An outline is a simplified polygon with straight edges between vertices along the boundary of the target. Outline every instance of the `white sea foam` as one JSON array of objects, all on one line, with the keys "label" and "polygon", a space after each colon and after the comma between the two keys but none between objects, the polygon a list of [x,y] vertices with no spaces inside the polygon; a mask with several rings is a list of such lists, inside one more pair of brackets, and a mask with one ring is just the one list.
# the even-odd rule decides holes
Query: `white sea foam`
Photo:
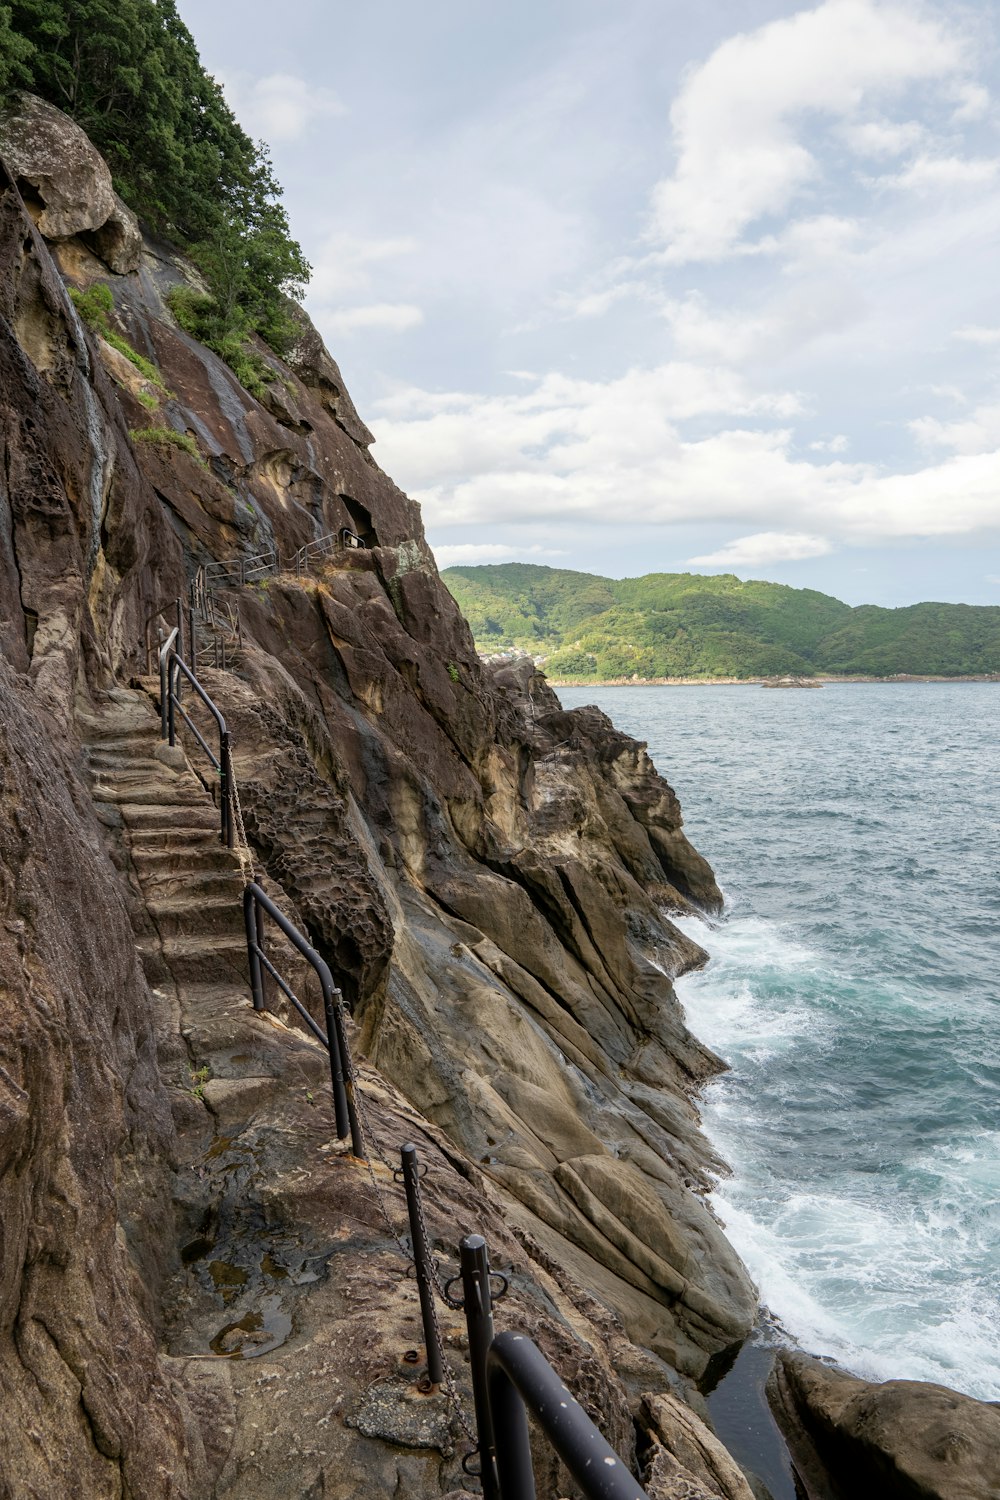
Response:
[{"label": "white sea foam", "polygon": [[[829,1356],[868,1379],[911,1378],[947,1384],[986,1400],[1000,1400],[1000,1132],[964,1129],[897,1162],[876,1163],[865,1170],[812,1150],[811,1143],[782,1139],[782,1111],[819,1083],[836,1099],[837,1079],[817,1076],[822,1060],[851,1018],[857,987],[849,975],[836,974],[818,951],[791,940],[778,925],[759,918],[738,918],[713,930],[689,918],[681,925],[712,954],[709,967],[680,981],[678,989],[691,1029],[724,1057],[734,1070],[707,1088],[702,1106],[707,1133],[734,1170],[712,1200],[728,1234],[760,1289],[762,1301],[793,1339],[812,1352]],[[883,986],[883,993],[864,992],[871,1016],[881,1010],[905,1023],[907,1010],[923,1011],[905,994]]]},{"label": "white sea foam", "polygon": [[988,1399],[1000,1399],[1000,1144],[996,1132],[1000,1116],[1000,902],[994,832],[1000,824],[1000,765],[995,688],[971,684],[837,686],[822,693],[784,696],[713,688],[582,690],[567,703],[597,701],[621,727],[648,741],[650,754],[678,790],[689,835],[727,884],[727,920],[707,924],[687,917],[679,924],[712,955],[708,967],[677,984],[691,1029],[732,1066],[704,1092],[705,1129],[734,1172],[719,1184],[716,1202],[732,1240],[760,1282],[765,1301],[801,1345],[870,1377],[930,1378]]}]

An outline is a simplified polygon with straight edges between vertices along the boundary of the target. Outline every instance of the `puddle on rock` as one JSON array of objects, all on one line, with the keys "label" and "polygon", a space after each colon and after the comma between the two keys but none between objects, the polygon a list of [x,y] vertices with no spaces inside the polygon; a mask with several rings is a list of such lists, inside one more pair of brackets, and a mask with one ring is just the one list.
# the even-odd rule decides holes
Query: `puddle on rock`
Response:
[{"label": "puddle on rock", "polygon": [[210,1346],[215,1354],[234,1359],[254,1358],[270,1352],[284,1343],[292,1331],[292,1317],[283,1309],[280,1297],[276,1294],[262,1298],[258,1309],[249,1312],[238,1321],[225,1325],[211,1341]]},{"label": "puddle on rock", "polygon": [[248,1273],[246,1269],[221,1260],[214,1260],[209,1263],[208,1270],[216,1289],[220,1292],[226,1302],[231,1301],[248,1282]]}]

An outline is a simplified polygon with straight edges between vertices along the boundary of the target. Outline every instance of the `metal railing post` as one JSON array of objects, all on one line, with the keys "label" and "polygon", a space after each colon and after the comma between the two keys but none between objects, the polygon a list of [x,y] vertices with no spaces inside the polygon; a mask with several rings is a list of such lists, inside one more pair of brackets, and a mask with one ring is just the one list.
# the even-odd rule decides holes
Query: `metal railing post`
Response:
[{"label": "metal railing post", "polygon": [[232,812],[232,780],[233,780],[230,736],[227,730],[220,734],[220,785],[221,807],[221,838],[228,848],[234,848],[234,822]]},{"label": "metal railing post", "polygon": [[481,1479],[484,1500],[501,1500],[496,1458],[496,1444],[488,1397],[486,1362],[489,1349],[494,1337],[489,1262],[486,1243],[482,1236],[473,1234],[463,1239],[460,1244],[460,1260],[480,1461]]},{"label": "metal railing post", "polygon": [[176,740],[175,731],[175,716],[174,709],[176,700],[175,685],[179,677],[176,656],[171,653],[168,655],[167,672],[167,683],[168,743],[173,748]]},{"label": "metal railing post", "polygon": [[[265,950],[265,932],[264,913],[259,903],[255,903],[256,939],[260,953],[266,957]],[[265,1009],[269,999],[269,975],[266,969],[261,970],[261,995],[263,1005]]]},{"label": "metal railing post", "polygon": [[439,1343],[434,1311],[430,1250],[426,1242],[420,1200],[419,1173],[416,1147],[410,1142],[401,1147],[402,1172],[407,1204],[412,1248],[420,1303],[429,1378],[434,1386],[440,1385],[443,1379],[442,1352]]},{"label": "metal railing post", "polygon": [[[496,1444],[496,1459],[500,1492],[503,1497],[515,1497],[519,1500],[534,1500],[536,1495],[526,1410],[520,1394],[500,1364],[492,1357],[488,1357],[486,1379],[488,1398]],[[498,1335],[499,1340],[517,1335]],[[490,1352],[491,1356],[496,1346],[495,1340]]]},{"label": "metal railing post", "polygon": [[260,916],[252,887],[248,885],[243,891],[243,907],[248,953],[250,980],[253,1006],[256,1011],[264,1011],[264,998],[261,966],[258,949]]},{"label": "metal railing post", "polygon": [[367,1159],[353,1095],[353,1081],[347,1074],[345,1063],[348,1053],[339,1004],[341,991],[333,987],[328,968],[324,963],[322,969],[317,968],[322,986],[333,1091],[339,1139],[343,1139],[350,1133],[352,1144],[352,1155],[361,1160]]},{"label": "metal railing post", "polygon": [[159,660],[160,688],[161,720],[161,739],[166,740],[168,736],[168,704],[169,682],[169,670],[167,662],[167,654],[161,649]]},{"label": "metal railing post", "polygon": [[[256,882],[251,880],[244,891],[244,917],[250,969],[251,990],[255,1009],[263,1010],[265,1001],[263,973],[269,974],[315,1036],[328,1049],[338,1138],[342,1140],[351,1135],[353,1155],[365,1161],[364,1141],[355,1105],[348,1049],[340,1007],[341,992],[334,984],[328,965]],[[259,917],[260,910],[267,913],[317,975],[321,985],[327,1030],[323,1031],[264,952]]]}]

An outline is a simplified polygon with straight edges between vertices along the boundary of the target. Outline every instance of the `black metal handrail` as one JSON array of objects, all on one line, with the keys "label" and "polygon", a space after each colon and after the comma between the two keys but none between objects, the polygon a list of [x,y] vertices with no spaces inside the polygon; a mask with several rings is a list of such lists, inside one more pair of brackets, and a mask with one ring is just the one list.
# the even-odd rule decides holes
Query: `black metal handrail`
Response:
[{"label": "black metal handrail", "polygon": [[[353,1083],[344,1066],[348,1053],[341,1006],[341,991],[334,984],[328,965],[300,932],[256,882],[249,882],[244,891],[243,904],[252,997],[255,1011],[266,1009],[262,969],[269,973],[312,1033],[328,1049],[338,1138],[344,1140],[350,1133],[353,1155],[363,1159],[365,1154],[353,1093]],[[317,973],[320,982],[327,1030],[322,1030],[268,957],[263,946],[263,912],[270,916],[292,945]]]},{"label": "black metal handrail", "polygon": [[[158,627],[158,641],[152,641],[150,628],[156,620],[168,621],[168,610],[175,620],[182,653],[184,649],[184,611],[182,599],[178,597],[172,597],[162,602],[147,618],[143,627],[143,645],[145,649],[145,668],[148,673],[151,669],[151,665],[154,649],[159,652],[163,639],[163,625]],[[193,628],[193,622],[189,612],[189,630]]]},{"label": "black metal handrail", "polygon": [[569,1391],[553,1367],[529,1337],[510,1332],[494,1335],[488,1252],[482,1235],[469,1235],[460,1243],[460,1257],[482,1483],[484,1500],[536,1500],[526,1408],[531,1411],[548,1440],[588,1500],[648,1500],[648,1496]]},{"label": "black metal handrail", "polygon": [[496,1444],[496,1458],[501,1500],[534,1500],[535,1494],[526,1409],[531,1411],[548,1440],[588,1500],[648,1500],[646,1493],[634,1478],[623,1460],[614,1452],[534,1342],[528,1336],[505,1331],[495,1337],[487,1353],[486,1371],[488,1396]]},{"label": "black metal handrail", "polygon": [[[172,747],[176,742],[176,717],[179,713],[219,776],[221,839],[231,849],[234,844],[234,822],[232,812],[232,767],[230,738],[224,717],[189,666],[175,649],[179,630],[175,627],[161,648],[159,656],[161,711],[161,735]],[[214,719],[219,733],[219,751],[216,755],[182,705],[180,698],[180,677],[187,681]]]}]

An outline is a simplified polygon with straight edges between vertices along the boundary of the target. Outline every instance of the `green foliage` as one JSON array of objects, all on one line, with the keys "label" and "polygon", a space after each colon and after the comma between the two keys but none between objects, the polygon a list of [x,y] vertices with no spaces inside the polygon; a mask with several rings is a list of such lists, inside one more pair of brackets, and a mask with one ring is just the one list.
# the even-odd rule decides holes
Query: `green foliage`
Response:
[{"label": "green foliage", "polygon": [[265,360],[254,350],[250,341],[253,331],[250,318],[238,308],[232,309],[226,316],[217,300],[188,286],[179,285],[171,289],[167,299],[170,309],[179,325],[187,332],[218,354],[233,370],[241,384],[257,399],[264,397],[266,382],[273,378],[273,372]]},{"label": "green foliage", "polygon": [[18,88],[28,86],[32,78],[31,64],[34,48],[31,42],[15,30],[12,24],[12,13],[9,5],[0,5],[0,101],[7,99]]},{"label": "green foliage", "polygon": [[189,1069],[191,1084],[190,1093],[194,1098],[203,1101],[205,1084],[212,1078],[212,1071],[210,1066],[206,1065],[196,1069]]},{"label": "green foliage", "polygon": [[142,390],[138,390],[133,393],[139,401],[147,410],[156,411],[158,404],[156,398]]},{"label": "green foliage", "polygon": [[546,656],[545,671],[552,677],[591,680],[638,677],[750,678],[787,675],[972,675],[1000,672],[1000,608],[930,603],[892,610],[869,606],[854,608],[821,593],[727,575],[653,574],[622,581],[524,563],[450,568],[442,575],[470,624],[480,650],[491,651],[517,646]]},{"label": "green foliage", "polygon": [[447,672],[452,682],[458,684],[461,680],[461,675],[458,666],[452,662],[447,662]]},{"label": "green foliage", "polygon": [[204,463],[196,443],[190,435],[165,426],[156,426],[130,430],[129,434],[134,444],[147,443],[180,448],[200,463]]},{"label": "green foliage", "polygon": [[262,373],[245,355],[246,338],[256,331],[280,354],[293,337],[287,299],[301,295],[311,270],[291,235],[266,147],[249,139],[233,116],[217,83],[207,74],[173,0],[15,0],[0,8],[0,92],[23,85],[74,117],[109,162],[117,189],[152,230],[180,244],[200,267],[212,292],[215,343],[242,380],[241,370],[260,384]]},{"label": "green foliage", "polygon": [[103,334],[107,331],[109,318],[114,308],[113,297],[109,285],[96,281],[84,291],[71,287],[69,294],[82,320],[90,327]]},{"label": "green foliage", "polygon": [[[165,390],[161,377],[153,364],[138,352],[111,326],[109,319],[114,307],[112,293],[105,283],[93,283],[85,292],[71,287],[69,294],[83,321],[108,343],[129,360],[146,380]],[[141,396],[145,405],[150,403]]]}]

